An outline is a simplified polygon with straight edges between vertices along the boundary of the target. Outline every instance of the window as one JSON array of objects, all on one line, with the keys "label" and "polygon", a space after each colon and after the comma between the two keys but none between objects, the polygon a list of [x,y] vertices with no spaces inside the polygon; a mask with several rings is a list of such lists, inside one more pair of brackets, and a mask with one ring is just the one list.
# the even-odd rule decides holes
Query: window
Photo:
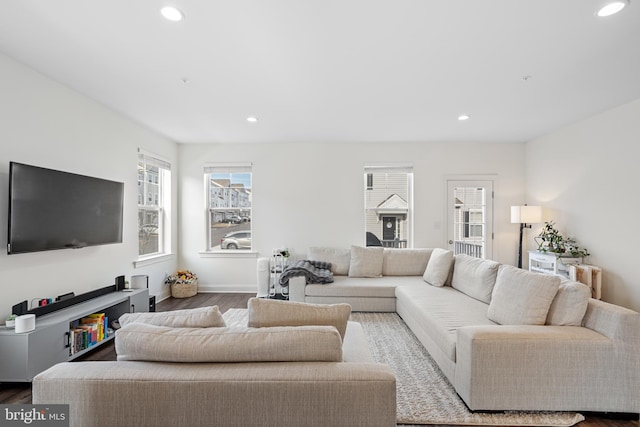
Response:
[{"label": "window", "polygon": [[401,248],[412,247],[412,193],[413,177],[412,166],[399,165],[395,166],[365,166],[364,171],[365,203],[365,227],[366,245],[371,246],[379,246]]},{"label": "window", "polygon": [[215,164],[205,167],[204,174],[206,191],[208,247],[208,251],[252,250],[251,226],[252,220],[252,169],[251,164]]},{"label": "window", "polygon": [[367,173],[366,176],[366,189],[369,190],[373,190],[373,174],[371,173]]},{"label": "window", "polygon": [[170,252],[169,238],[170,234],[170,225],[169,214],[170,210],[171,164],[151,154],[145,153],[139,150],[138,163],[138,225],[139,257],[147,257]]},{"label": "window", "polygon": [[484,227],[483,210],[470,210],[463,212],[464,216],[464,237],[467,238],[479,237],[481,240],[484,236],[483,229]]}]

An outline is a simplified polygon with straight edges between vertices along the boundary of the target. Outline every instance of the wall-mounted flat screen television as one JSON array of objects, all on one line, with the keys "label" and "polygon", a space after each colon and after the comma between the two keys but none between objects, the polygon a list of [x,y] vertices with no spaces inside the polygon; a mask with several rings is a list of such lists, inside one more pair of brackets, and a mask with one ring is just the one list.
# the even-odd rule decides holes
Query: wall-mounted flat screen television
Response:
[{"label": "wall-mounted flat screen television", "polygon": [[18,163],[11,161],[9,181],[8,241],[7,248],[8,254],[12,254],[118,243],[122,243],[123,227],[123,209],[124,183]]}]

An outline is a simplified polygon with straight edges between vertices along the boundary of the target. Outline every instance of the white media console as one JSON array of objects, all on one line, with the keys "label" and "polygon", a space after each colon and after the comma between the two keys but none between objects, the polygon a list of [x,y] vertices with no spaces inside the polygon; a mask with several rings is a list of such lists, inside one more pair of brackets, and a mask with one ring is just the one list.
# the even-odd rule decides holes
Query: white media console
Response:
[{"label": "white media console", "polygon": [[70,329],[73,323],[86,316],[96,313],[105,313],[109,320],[109,324],[125,313],[134,312],[147,312],[149,308],[149,294],[148,289],[134,289],[130,291],[116,291],[37,317],[35,330],[23,333],[17,333],[12,329],[0,325],[0,382],[30,382],[35,375],[58,363],[75,359],[105,343],[113,339],[112,335],[84,350],[71,354]]}]

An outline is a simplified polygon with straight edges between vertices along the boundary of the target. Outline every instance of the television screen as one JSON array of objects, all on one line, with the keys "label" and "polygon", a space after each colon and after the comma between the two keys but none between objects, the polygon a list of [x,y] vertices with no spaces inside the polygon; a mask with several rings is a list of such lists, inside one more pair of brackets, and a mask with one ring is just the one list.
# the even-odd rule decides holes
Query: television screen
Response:
[{"label": "television screen", "polygon": [[122,242],[124,183],[112,181],[13,162],[10,164],[9,215],[8,240],[7,251],[11,254],[69,248],[77,248]]}]

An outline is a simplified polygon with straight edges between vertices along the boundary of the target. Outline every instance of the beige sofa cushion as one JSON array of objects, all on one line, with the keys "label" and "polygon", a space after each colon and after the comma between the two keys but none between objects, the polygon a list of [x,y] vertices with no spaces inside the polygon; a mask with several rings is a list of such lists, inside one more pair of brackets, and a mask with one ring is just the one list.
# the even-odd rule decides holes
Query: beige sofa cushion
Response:
[{"label": "beige sofa cushion", "polygon": [[440,287],[444,286],[449,276],[454,259],[452,251],[439,248],[434,248],[423,275],[424,281],[433,286]]},{"label": "beige sofa cushion", "polygon": [[350,249],[346,248],[320,247],[309,247],[307,253],[307,259],[312,260],[330,262],[331,264],[331,270],[334,275],[348,275],[349,271],[350,259],[351,254]]},{"label": "beige sofa cushion", "polygon": [[433,249],[411,249],[383,248],[383,255],[382,276],[422,276],[424,273]]},{"label": "beige sofa cushion", "polygon": [[384,251],[382,247],[369,247],[351,246],[351,256],[349,270],[349,277],[379,277],[382,275],[383,255]]},{"label": "beige sofa cushion", "polygon": [[493,288],[496,282],[496,278],[500,264],[495,261],[472,257],[464,254],[455,255],[452,280],[452,287],[462,292],[471,297],[479,300],[488,304],[491,301]]},{"label": "beige sofa cushion", "polygon": [[591,291],[589,287],[584,284],[573,281],[566,280],[562,280],[557,293],[554,298],[549,309],[546,320],[546,324],[550,325],[565,326],[581,326],[591,295]]},{"label": "beige sofa cushion", "polygon": [[116,332],[115,345],[118,361],[128,361],[135,360],[192,363],[201,362],[219,362],[223,363],[242,362],[274,362],[317,361],[338,362],[342,361],[342,341],[335,327],[329,326],[276,327],[272,328],[172,328],[141,323],[131,323]]},{"label": "beige sofa cushion", "polygon": [[196,308],[163,312],[145,312],[129,313],[123,314],[119,319],[120,326],[125,326],[130,323],[139,322],[159,326],[163,326],[179,328],[193,328],[222,327],[226,326],[223,318],[219,310],[218,306]]},{"label": "beige sofa cushion", "polygon": [[328,305],[254,298],[251,298],[248,302],[248,327],[258,328],[280,326],[294,326],[315,325],[332,326],[336,328],[343,340],[346,332],[347,323],[351,313],[351,306],[345,303]]},{"label": "beige sofa cushion", "polygon": [[[424,342],[429,341],[451,361],[456,363],[456,340],[459,329],[467,326],[490,325],[496,325],[486,317],[487,305],[448,286],[442,287],[423,286],[418,287],[406,286],[399,286],[396,291],[398,312],[411,328],[415,335]],[[433,348],[426,347],[430,352]]]},{"label": "beige sofa cushion", "polygon": [[558,291],[560,281],[560,277],[531,272],[507,265],[502,265],[499,269],[492,297],[487,313],[487,317],[494,322],[505,325],[544,325],[553,299]]}]

